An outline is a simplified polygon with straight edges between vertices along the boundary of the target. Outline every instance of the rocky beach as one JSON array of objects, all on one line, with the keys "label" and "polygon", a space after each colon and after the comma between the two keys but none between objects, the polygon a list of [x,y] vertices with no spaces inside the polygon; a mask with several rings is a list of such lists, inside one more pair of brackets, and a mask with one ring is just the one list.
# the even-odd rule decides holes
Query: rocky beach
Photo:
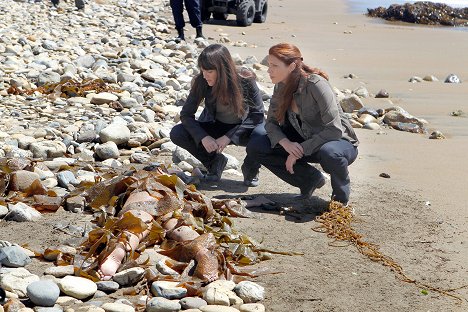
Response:
[{"label": "rocky beach", "polygon": [[[8,293],[1,311],[182,311],[201,312],[220,311],[467,311],[468,305],[468,192],[466,187],[468,142],[468,42],[466,32],[440,26],[425,26],[381,21],[362,14],[350,14],[344,0],[270,0],[267,22],[238,28],[231,15],[227,21],[208,21],[204,26],[205,39],[195,39],[195,30],[186,25],[186,42],[174,42],[175,33],[169,1],[109,0],[89,0],[84,10],[76,10],[73,1],[62,1],[56,9],[48,2],[5,0],[0,10],[0,154],[2,199],[0,205],[0,284]],[[353,228],[397,265],[388,267],[363,255],[352,243],[338,243],[321,231],[317,218],[327,208],[331,190],[330,182],[317,191],[313,202],[307,205],[294,199],[297,191],[261,168],[259,187],[245,188],[239,168],[246,151],[242,147],[228,146],[225,151],[229,161],[220,184],[198,184],[198,191],[186,188],[194,202],[210,199],[264,196],[275,203],[276,210],[256,208],[241,212],[228,206],[214,212],[219,223],[228,214],[233,227],[251,238],[250,250],[274,250],[284,254],[249,254],[249,269],[267,273],[241,281],[215,281],[195,293],[192,288],[173,281],[175,272],[160,261],[165,259],[150,247],[145,252],[148,261],[118,273],[111,282],[79,277],[71,260],[79,253],[79,245],[94,228],[90,221],[96,216],[114,213],[111,209],[97,211],[99,199],[117,203],[117,194],[88,191],[101,182],[116,193],[113,181],[141,177],[141,169],[151,172],[161,165],[183,178],[195,176],[201,163],[169,141],[169,131],[179,120],[179,113],[189,91],[192,77],[199,72],[195,62],[200,51],[212,42],[227,45],[237,64],[254,70],[267,109],[273,89],[264,59],[270,46],[280,42],[292,42],[302,50],[305,62],[328,73],[339,103],[351,121],[361,142],[357,161],[350,167],[352,190],[350,205],[353,215]],[[158,277],[144,289],[140,287],[150,267]],[[192,225],[203,237],[214,224],[197,225]]]}]

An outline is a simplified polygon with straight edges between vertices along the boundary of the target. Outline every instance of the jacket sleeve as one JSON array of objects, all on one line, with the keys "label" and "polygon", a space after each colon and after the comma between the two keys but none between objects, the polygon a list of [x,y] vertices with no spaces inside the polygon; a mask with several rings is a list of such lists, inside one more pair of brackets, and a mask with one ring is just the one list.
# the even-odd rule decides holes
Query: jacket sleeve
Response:
[{"label": "jacket sleeve", "polygon": [[278,143],[282,139],[287,137],[283,132],[277,120],[276,116],[276,112],[278,108],[279,104],[279,94],[278,85],[275,85],[274,91],[272,97],[270,101],[270,105],[268,111],[266,123],[265,127],[266,131],[271,143],[271,147],[274,148]]},{"label": "jacket sleeve", "polygon": [[190,92],[180,114],[180,118],[183,125],[193,138],[198,146],[202,139],[206,136],[209,134],[200,126],[199,122],[195,120],[195,114],[198,108],[199,104],[195,98],[193,92]]},{"label": "jacket sleeve", "polygon": [[254,79],[247,79],[243,78],[242,81],[242,86],[244,101],[246,104],[246,113],[242,119],[241,123],[227,132],[225,136],[229,137],[234,144],[238,145],[241,137],[247,132],[254,129],[257,125],[262,123],[264,120],[264,107],[262,98],[261,93]]},{"label": "jacket sleeve", "polygon": [[307,156],[317,152],[322,145],[327,142],[341,139],[343,135],[343,131],[338,106],[336,102],[336,99],[330,86],[327,81],[321,79],[316,82],[309,82],[307,90],[315,100],[319,108],[321,123],[320,128],[322,129],[317,133],[313,134],[310,138],[301,143],[304,150],[304,154]]}]

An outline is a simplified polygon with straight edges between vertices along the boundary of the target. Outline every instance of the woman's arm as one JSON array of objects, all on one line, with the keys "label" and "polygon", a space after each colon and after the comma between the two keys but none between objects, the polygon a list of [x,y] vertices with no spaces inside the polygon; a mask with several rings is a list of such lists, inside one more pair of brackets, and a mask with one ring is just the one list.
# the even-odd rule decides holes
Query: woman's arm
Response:
[{"label": "woman's arm", "polygon": [[242,135],[246,132],[255,128],[256,126],[264,121],[264,107],[262,98],[261,93],[254,79],[241,79],[243,94],[244,98],[248,105],[247,110],[247,116],[243,119],[241,124],[235,127],[226,133],[226,135],[235,145],[239,144],[239,140]]},{"label": "woman's arm", "polygon": [[274,91],[271,99],[266,122],[265,128],[268,136],[271,142],[271,148],[275,147],[280,141],[287,138],[283,132],[277,120],[276,116],[276,112],[278,108],[279,104],[279,89],[278,85],[275,85]]},{"label": "woman's arm", "polygon": [[194,139],[197,144],[198,145],[204,137],[208,136],[208,134],[199,124],[195,119],[195,114],[198,108],[199,104],[192,90],[187,98],[185,103],[181,111],[180,116],[181,121],[184,126]]},{"label": "woman's arm", "polygon": [[[321,126],[322,130],[318,133],[314,134],[308,139],[301,143],[305,155],[310,155],[318,151],[323,144],[327,142],[341,139],[343,135],[343,130],[339,112],[335,97],[331,88],[327,81],[320,79],[316,79],[312,80],[309,80],[307,91],[315,100],[319,107],[321,124],[316,126]],[[305,103],[306,106],[309,103]]]}]

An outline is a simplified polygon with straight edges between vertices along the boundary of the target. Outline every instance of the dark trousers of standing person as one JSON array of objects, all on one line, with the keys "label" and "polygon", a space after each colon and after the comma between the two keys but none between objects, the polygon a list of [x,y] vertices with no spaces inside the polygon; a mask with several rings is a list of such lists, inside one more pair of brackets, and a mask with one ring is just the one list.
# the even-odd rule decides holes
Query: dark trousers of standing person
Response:
[{"label": "dark trousers of standing person", "polygon": [[[83,9],[85,5],[84,0],[75,0],[75,4],[78,9]],[[54,6],[58,6],[60,1],[61,0],[51,0],[51,1]]]},{"label": "dark trousers of standing person", "polygon": [[172,11],[175,23],[176,28],[180,39],[184,39],[184,34],[183,29],[185,25],[185,22],[183,14],[184,4],[188,14],[191,26],[197,30],[197,37],[203,37],[202,32],[201,10],[200,7],[200,0],[170,0],[170,4]]},{"label": "dark trousers of standing person", "polygon": [[[185,149],[196,158],[210,171],[211,165],[217,154],[216,152],[208,153],[201,142],[198,145],[193,138],[182,124],[178,124],[171,129],[170,136],[173,143]],[[234,124],[227,124],[217,121],[215,122],[199,122],[200,126],[208,133],[208,135],[216,139],[224,135],[236,125]],[[264,127],[264,123],[257,125],[250,133],[247,133],[240,138],[239,145],[242,146],[247,146],[249,141],[257,137],[261,137],[267,135]],[[244,163],[250,168],[255,168],[259,169],[260,165],[255,158],[253,158],[248,155],[244,158]]]},{"label": "dark trousers of standing person", "polygon": [[[348,141],[344,139],[334,141],[330,141],[322,145],[317,152],[299,159],[293,167],[294,175],[288,172],[285,164],[289,153],[279,144],[273,148],[267,135],[253,138],[248,144],[246,149],[248,157],[255,159],[260,163],[281,179],[289,184],[300,188],[302,194],[305,194],[323,178],[319,170],[308,163],[319,163],[325,172],[331,175],[331,185],[333,190],[332,199],[347,204],[349,199],[350,191],[350,181],[349,177],[348,166],[353,163],[357,156],[358,152],[357,148]],[[297,132],[294,128],[287,123],[283,131],[290,141],[302,143],[304,140]]]}]

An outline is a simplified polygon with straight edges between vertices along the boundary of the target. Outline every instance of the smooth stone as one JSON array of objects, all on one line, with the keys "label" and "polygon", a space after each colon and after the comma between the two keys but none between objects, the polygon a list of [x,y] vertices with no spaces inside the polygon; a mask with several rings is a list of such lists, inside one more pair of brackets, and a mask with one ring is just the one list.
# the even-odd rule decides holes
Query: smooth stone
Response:
[{"label": "smooth stone", "polygon": [[241,312],[265,312],[265,307],[263,304],[257,303],[249,303],[247,304],[243,304],[239,307],[240,311]]},{"label": "smooth stone", "polygon": [[230,306],[230,300],[228,295],[216,288],[209,288],[205,290],[203,294],[203,298],[208,304],[213,305],[217,305]]},{"label": "smooth stone", "polygon": [[111,93],[106,92],[102,92],[94,95],[91,97],[90,102],[93,104],[99,105],[108,103],[119,100],[118,99],[118,96]]},{"label": "smooth stone", "polygon": [[93,295],[97,290],[97,285],[92,281],[85,278],[72,276],[67,276],[60,280],[59,280],[58,284],[62,292],[68,295],[78,299],[84,299],[89,297]]},{"label": "smooth stone", "polygon": [[178,302],[169,300],[169,299],[164,298],[160,297],[154,297],[147,303],[146,308],[146,312],[178,312],[181,310],[181,306]]},{"label": "smooth stone", "polygon": [[100,281],[96,283],[98,289],[107,293],[111,293],[117,291],[120,287],[120,286],[117,282],[113,281]]},{"label": "smooth stone", "polygon": [[86,203],[86,199],[82,196],[71,196],[73,197],[68,197],[66,200],[66,209],[69,211],[76,213],[84,211]]},{"label": "smooth stone", "polygon": [[367,89],[365,87],[361,86],[362,87],[359,87],[352,92],[361,98],[367,98],[369,97],[369,93]]},{"label": "smooth stone", "polygon": [[247,281],[243,281],[236,285],[237,286],[233,289],[239,297],[246,303],[254,303],[263,300],[265,295],[264,287],[261,286],[253,282]]},{"label": "smooth stone", "polygon": [[222,288],[228,290],[232,290],[234,289],[236,285],[233,281],[225,280],[217,280],[213,282],[204,287],[207,288]]},{"label": "smooth stone", "polygon": [[67,148],[65,144],[59,141],[41,141],[35,142],[30,144],[29,148],[35,158],[40,158],[45,159],[59,157],[63,156],[66,152],[66,148]]},{"label": "smooth stone", "polygon": [[119,272],[113,276],[113,280],[122,286],[129,286],[133,285],[142,279],[145,271],[145,269],[140,267],[135,267]]},{"label": "smooth stone", "polygon": [[426,81],[432,82],[439,81],[438,78],[433,75],[428,75],[424,77],[423,80]]},{"label": "smooth stone", "polygon": [[[105,312],[105,310],[100,307],[89,305],[88,306],[84,306],[76,308],[70,311],[71,312]],[[68,311],[69,310],[65,311],[68,312]]]},{"label": "smooth stone", "polygon": [[0,264],[9,267],[15,267],[13,268],[23,267],[31,262],[31,260],[29,256],[25,254],[23,250],[20,246],[16,246],[12,245],[14,246],[9,246],[1,248],[0,249]]},{"label": "smooth stone", "polygon": [[340,105],[345,113],[351,113],[356,110],[358,110],[364,107],[363,103],[359,97],[355,94],[351,94],[340,101]]},{"label": "smooth stone", "polygon": [[103,160],[110,159],[117,159],[120,155],[120,153],[116,143],[111,141],[106,142],[95,147],[95,151],[99,158]]},{"label": "smooth stone", "polygon": [[360,115],[357,121],[364,125],[368,123],[376,123],[377,121],[377,119],[373,116],[369,114],[365,114],[365,113]]},{"label": "smooth stone", "polygon": [[201,298],[197,297],[188,297],[181,299],[179,302],[181,306],[184,310],[189,309],[197,309],[208,304],[206,301]]},{"label": "smooth stone", "polygon": [[7,215],[9,211],[7,207],[2,205],[0,205],[0,218],[2,218]]},{"label": "smooth stone", "polygon": [[39,281],[39,276],[32,274],[27,270],[23,268],[16,268],[12,269],[2,268],[0,271],[1,279],[1,283],[2,287],[6,290],[14,293],[20,297],[27,297],[27,287],[31,282]]},{"label": "smooth stone", "polygon": [[34,182],[34,181],[39,180],[40,182],[40,177],[37,173],[25,170],[18,170],[12,173],[11,172],[10,181],[10,189],[14,191],[24,191],[31,186]]},{"label": "smooth stone", "polygon": [[41,307],[37,306],[33,308],[34,312],[63,312],[63,308],[60,306],[58,305],[56,305],[52,307]]},{"label": "smooth stone", "polygon": [[363,127],[364,129],[373,130],[380,130],[381,128],[381,127],[378,123],[372,122],[368,123],[366,123]]},{"label": "smooth stone", "polygon": [[180,283],[177,282],[163,281],[156,281],[152,283],[151,288],[151,292],[156,296],[163,297],[167,299],[180,299],[185,297],[187,293],[187,289],[182,287],[178,287],[176,286]]},{"label": "smooth stone", "polygon": [[446,83],[461,83],[461,82],[460,78],[456,75],[454,74],[450,74],[449,77],[448,75],[444,81]]},{"label": "smooth stone", "polygon": [[409,82],[414,83],[422,82],[423,80],[423,78],[416,76],[414,76],[410,78],[409,81]]},{"label": "smooth stone", "polygon": [[233,307],[218,305],[209,305],[201,307],[200,306],[200,310],[203,312],[240,312],[239,310]]},{"label": "smooth stone", "polygon": [[375,98],[387,98],[389,97],[389,93],[384,89],[382,89],[376,94]]},{"label": "smooth stone", "polygon": [[7,217],[8,220],[11,220],[19,222],[36,221],[42,218],[42,214],[40,212],[24,203],[18,202],[20,203],[14,204],[14,205],[9,203],[8,205],[9,213]]},{"label": "smooth stone", "polygon": [[106,303],[101,306],[102,310],[103,309],[107,312],[134,312],[135,310],[133,307],[126,304],[120,303]]},{"label": "smooth stone", "polygon": [[72,185],[76,185],[79,183],[78,182],[73,172],[68,170],[64,170],[57,173],[56,177],[57,177],[58,184],[59,186],[64,188],[68,188],[70,184]]},{"label": "smooth stone", "polygon": [[66,266],[56,266],[47,268],[44,272],[44,274],[51,275],[55,277],[60,278],[70,275],[73,275],[74,273],[74,266],[72,265],[68,265]]},{"label": "smooth stone", "polygon": [[55,304],[60,294],[60,290],[58,286],[54,282],[46,280],[42,280],[31,283],[27,287],[27,294],[29,298],[34,304],[38,306],[49,307],[53,307]]},{"label": "smooth stone", "polygon": [[447,138],[443,135],[443,133],[439,131],[435,131],[433,132],[432,132],[429,138],[430,139],[443,139]]},{"label": "smooth stone", "polygon": [[112,124],[101,130],[99,134],[101,142],[105,143],[109,141],[111,141],[118,145],[126,143],[130,138],[131,133],[127,126],[123,125],[116,124]]}]

